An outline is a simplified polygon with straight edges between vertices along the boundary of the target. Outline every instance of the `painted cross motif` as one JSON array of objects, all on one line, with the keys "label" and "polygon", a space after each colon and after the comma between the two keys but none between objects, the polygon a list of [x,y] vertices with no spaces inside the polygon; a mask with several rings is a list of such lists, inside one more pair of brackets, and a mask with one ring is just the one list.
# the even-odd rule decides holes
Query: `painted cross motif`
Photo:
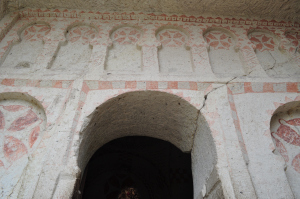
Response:
[{"label": "painted cross motif", "polygon": [[267,51],[274,51],[275,49],[276,44],[273,37],[267,34],[263,33],[253,33],[249,35],[249,37],[250,41],[256,45],[256,49],[260,51],[260,52]]},{"label": "painted cross motif", "polygon": [[135,45],[138,41],[140,39],[141,35],[140,31],[134,28],[130,27],[124,27],[117,29],[112,35],[112,39],[114,43],[116,43],[120,45],[124,45],[131,44]]},{"label": "painted cross motif", "polygon": [[[275,142],[276,146],[277,149],[284,159],[286,163],[292,162],[290,163],[294,170],[300,173],[300,153],[294,157],[290,157],[290,154],[285,145],[289,144],[294,146],[299,147],[299,153],[300,151],[300,118],[297,118],[289,120],[279,119],[279,121],[278,121],[280,125],[276,132],[272,132],[271,134]],[[283,139],[282,140],[281,142],[279,138]]]},{"label": "painted cross motif", "polygon": [[35,41],[42,40],[44,36],[46,36],[50,31],[50,27],[48,25],[42,24],[37,24],[28,27],[23,31],[21,36],[22,40],[29,41]]},{"label": "painted cross motif", "polygon": [[187,39],[185,33],[184,35],[181,31],[174,29],[167,29],[158,33],[157,37],[161,42],[163,46],[168,47],[180,47],[184,45]]},{"label": "painted cross motif", "polygon": [[229,48],[233,45],[233,41],[231,37],[223,32],[219,31],[210,31],[209,33],[205,35],[205,38],[207,42],[210,46],[211,47],[215,50],[220,49],[224,49],[229,50]]},{"label": "painted cross motif", "polygon": [[78,26],[73,28],[69,31],[68,36],[68,38],[67,36],[69,42],[73,43],[77,42],[81,42],[84,45],[89,44],[90,41],[96,37],[96,32],[94,28],[87,26]]},{"label": "painted cross motif", "polygon": [[35,145],[36,142],[40,135],[41,125],[44,120],[40,116],[38,112],[33,107],[29,106],[22,105],[15,103],[10,104],[12,105],[0,105],[0,130],[3,144],[1,142],[3,154],[0,157],[0,167],[2,166],[8,168],[17,160],[28,154]]},{"label": "painted cross motif", "polygon": [[137,44],[142,35],[141,31],[133,27],[120,27],[113,32],[110,36],[113,43],[112,48],[108,50],[108,55],[105,64],[105,70],[122,71],[141,71],[143,66],[142,63],[142,53],[141,48],[138,48]]}]

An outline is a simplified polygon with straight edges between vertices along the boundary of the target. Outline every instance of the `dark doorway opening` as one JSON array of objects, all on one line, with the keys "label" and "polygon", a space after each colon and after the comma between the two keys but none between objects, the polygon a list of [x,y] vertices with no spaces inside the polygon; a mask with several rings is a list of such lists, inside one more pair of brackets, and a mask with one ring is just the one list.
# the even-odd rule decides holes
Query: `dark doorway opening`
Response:
[{"label": "dark doorway opening", "polygon": [[85,169],[81,182],[81,188],[82,198],[87,199],[99,198],[104,199],[116,199],[123,188],[130,187],[137,189],[141,199],[193,199],[193,183],[191,165],[191,153],[184,153],[176,147],[170,143],[159,139],[139,136],[132,136],[130,137],[125,137],[114,140],[106,144],[95,152]]}]

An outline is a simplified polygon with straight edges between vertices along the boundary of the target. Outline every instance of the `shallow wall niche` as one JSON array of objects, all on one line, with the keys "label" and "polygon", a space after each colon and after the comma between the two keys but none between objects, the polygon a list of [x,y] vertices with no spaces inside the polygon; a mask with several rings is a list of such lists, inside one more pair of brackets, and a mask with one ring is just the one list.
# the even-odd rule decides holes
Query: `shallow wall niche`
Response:
[{"label": "shallow wall niche", "polygon": [[19,38],[19,42],[14,44],[12,47],[7,50],[6,54],[1,61],[2,62],[1,67],[9,68],[22,69],[30,68],[35,62],[38,56],[42,50],[44,45],[43,38],[46,35],[50,32],[50,27],[48,24],[42,23],[36,23],[26,27],[18,32]]},{"label": "shallow wall niche", "polygon": [[138,29],[134,27],[124,26],[126,27],[121,27],[112,31],[110,37],[112,41],[112,46],[109,47],[107,56],[105,64],[105,69],[109,71],[125,71],[138,72],[142,71],[142,53],[141,48],[137,44],[143,33]]},{"label": "shallow wall niche", "polygon": [[60,70],[66,71],[66,70],[74,72],[79,70],[81,71],[85,69],[88,65],[89,61],[92,51],[92,47],[89,42],[96,37],[97,32],[95,28],[87,25],[78,25],[67,29],[65,36],[67,40],[65,43],[61,44],[58,51],[55,56],[52,64],[51,69]]},{"label": "shallow wall niche", "polygon": [[245,74],[243,63],[241,61],[241,55],[239,51],[236,47],[235,38],[233,34],[226,30],[214,29],[209,29],[204,32],[204,37],[209,46],[208,52],[209,56],[210,63],[213,71],[216,75],[229,76],[239,76]]},{"label": "shallow wall niche", "polygon": [[[186,101],[177,96],[171,94],[155,91],[139,91],[122,94],[109,100],[95,109],[95,111],[89,116],[85,122],[85,126],[80,135],[81,136],[78,154],[78,166],[83,172],[89,160],[97,150],[105,144],[115,139],[128,136],[146,136],[167,141],[171,143],[184,152],[190,152],[193,148],[192,161],[192,167],[194,190],[194,199],[202,198],[202,190],[205,184],[215,184],[219,182],[217,173],[215,172],[216,156],[216,151],[211,132],[204,118],[200,115],[198,110]],[[207,186],[213,189],[217,186]],[[210,190],[206,193],[211,193]]]},{"label": "shallow wall niche", "polygon": [[300,188],[299,190],[300,182],[300,101],[296,101],[285,104],[277,109],[272,117],[270,125],[272,138],[276,147],[275,153],[281,155],[286,163],[286,168],[285,172],[291,188],[294,194],[295,198],[300,198]]},{"label": "shallow wall niche", "polygon": [[282,77],[300,75],[300,69],[298,66],[297,61],[294,56],[285,51],[279,47],[280,45],[280,40],[272,33],[267,31],[257,30],[253,30],[249,32],[248,36],[251,42],[255,44],[256,46],[255,52],[258,59],[261,65],[268,75],[272,77]]},{"label": "shallow wall niche", "polygon": [[193,72],[192,55],[190,49],[186,45],[188,40],[188,36],[184,32],[174,28],[168,27],[163,27],[158,30],[156,35],[157,39],[161,42],[161,47],[158,51],[158,56],[160,72],[169,74],[176,73],[182,74],[188,72]]},{"label": "shallow wall niche", "polygon": [[22,182],[26,176],[26,170],[28,169],[29,159],[33,162],[30,156],[36,151],[41,140],[47,123],[44,110],[37,100],[28,95],[20,93],[1,93],[0,96],[0,149],[0,184],[1,188],[0,197],[6,199],[9,195],[13,198],[18,198],[18,194],[21,188]]}]

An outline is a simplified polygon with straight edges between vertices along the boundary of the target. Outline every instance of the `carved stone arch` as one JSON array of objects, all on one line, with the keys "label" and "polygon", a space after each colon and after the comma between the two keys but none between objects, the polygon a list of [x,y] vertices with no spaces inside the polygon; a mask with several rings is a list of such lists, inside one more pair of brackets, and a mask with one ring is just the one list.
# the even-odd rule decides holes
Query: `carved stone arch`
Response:
[{"label": "carved stone arch", "polygon": [[53,70],[68,70],[73,73],[80,73],[83,71],[87,70],[88,63],[91,56],[93,47],[91,43],[97,36],[98,32],[98,28],[96,26],[82,22],[77,22],[69,25],[66,29],[64,33],[66,40],[60,43],[48,68],[50,68]]},{"label": "carved stone arch", "polygon": [[93,29],[95,29],[93,30],[97,33],[99,33],[99,28],[95,25],[92,23],[87,23],[83,21],[81,22],[76,22],[69,24],[67,28],[65,29],[64,34],[66,38],[69,36],[67,36],[70,31],[74,28],[82,26],[87,26]]},{"label": "carved stone arch", "polygon": [[195,71],[194,66],[192,59],[192,55],[189,45],[188,47],[190,34],[188,32],[179,26],[170,25],[166,25],[157,29],[155,33],[157,40],[160,41],[161,45],[158,50],[158,56],[159,68],[160,72],[170,74],[174,74],[191,73]]},{"label": "carved stone arch", "polygon": [[281,106],[277,108],[273,115],[271,119],[270,125],[271,135],[276,149],[274,153],[278,155],[281,155],[285,163],[285,171],[287,179],[296,199],[300,197],[300,191],[298,186],[297,186],[300,182],[300,127],[300,101],[292,101]]},{"label": "carved stone arch", "polygon": [[127,72],[135,72],[139,73],[139,72],[143,71],[142,54],[141,46],[137,45],[143,33],[141,28],[137,26],[127,24],[123,24],[113,27],[109,32],[109,37],[112,43],[112,45],[108,47],[107,54],[105,62],[105,70],[109,71],[113,71],[118,73]]},{"label": "carved stone arch", "polygon": [[2,58],[1,63],[1,67],[8,68],[23,69],[27,69],[32,67],[43,48],[44,44],[44,37],[50,32],[51,28],[50,24],[42,21],[38,21],[36,22],[31,22],[20,28],[17,32],[18,37],[18,41],[16,41],[6,50],[5,54]]},{"label": "carved stone arch", "polygon": [[[105,144],[115,139],[128,136],[145,136],[168,141],[184,152],[191,152],[194,190],[194,198],[202,198],[206,194],[214,193],[222,197],[223,193],[222,184],[219,179],[219,174],[215,166],[217,162],[217,157],[215,144],[211,132],[210,128],[203,115],[193,105],[181,98],[172,94],[155,91],[136,91],[122,94],[107,101],[95,109],[93,113],[86,118],[80,134],[79,142],[77,152],[78,156],[77,163],[82,173],[90,159],[97,150]],[[82,176],[78,175],[79,181]],[[76,189],[74,193],[79,193]]]},{"label": "carved stone arch", "polygon": [[36,182],[36,178],[27,179],[32,175],[34,176],[39,174],[40,170],[38,168],[42,166],[42,161],[39,157],[40,152],[39,146],[46,128],[47,120],[44,109],[40,102],[31,96],[25,93],[7,92],[9,93],[0,93],[0,142],[0,149],[1,147],[0,156],[0,175],[1,179],[5,179],[5,183],[1,183],[2,190],[0,194],[0,198],[6,198],[9,196],[17,198],[21,192],[25,191],[25,186],[33,186]]},{"label": "carved stone arch", "polygon": [[271,31],[262,29],[252,29],[248,31],[248,37],[252,43],[256,44],[255,52],[258,59],[261,65],[266,72],[270,77],[283,77],[298,76],[300,73],[300,69],[298,66],[298,59],[280,47],[281,39]]},{"label": "carved stone arch", "polygon": [[213,26],[214,27],[210,27],[206,28],[203,32],[203,35],[205,35],[210,32],[213,31],[221,31],[229,36],[233,39],[233,43],[235,46],[238,42],[238,37],[233,31],[223,27]]},{"label": "carved stone arch", "polygon": [[210,27],[203,32],[203,36],[209,46],[208,51],[210,63],[213,71],[216,75],[225,76],[240,76],[245,74],[245,70],[243,62],[242,54],[237,46],[237,37],[234,33],[227,29],[219,27]]}]

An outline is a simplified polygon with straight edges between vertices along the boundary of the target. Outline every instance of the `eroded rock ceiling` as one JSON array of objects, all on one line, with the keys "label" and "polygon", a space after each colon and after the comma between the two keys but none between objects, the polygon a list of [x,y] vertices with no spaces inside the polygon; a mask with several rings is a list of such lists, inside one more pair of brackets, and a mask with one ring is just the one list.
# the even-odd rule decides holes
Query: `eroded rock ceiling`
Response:
[{"label": "eroded rock ceiling", "polygon": [[175,13],[179,14],[204,15],[232,16],[249,17],[255,17],[269,19],[280,19],[294,21],[300,21],[300,0],[8,0],[8,8],[10,11],[24,8],[24,7],[41,8],[61,8],[104,11],[133,11],[152,12]]}]

